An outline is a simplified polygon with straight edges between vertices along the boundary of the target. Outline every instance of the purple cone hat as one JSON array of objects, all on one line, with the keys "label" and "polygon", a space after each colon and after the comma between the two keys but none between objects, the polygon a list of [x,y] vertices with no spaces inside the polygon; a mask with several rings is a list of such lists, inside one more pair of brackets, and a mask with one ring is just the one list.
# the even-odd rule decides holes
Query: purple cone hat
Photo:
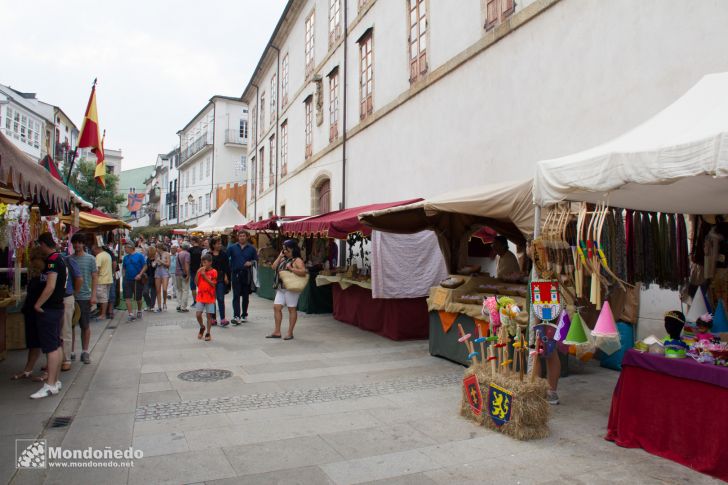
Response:
[{"label": "purple cone hat", "polygon": [[568,334],[571,324],[571,320],[566,310],[562,310],[562,311],[558,320],[556,332],[554,338],[557,341],[561,342],[565,340]]}]

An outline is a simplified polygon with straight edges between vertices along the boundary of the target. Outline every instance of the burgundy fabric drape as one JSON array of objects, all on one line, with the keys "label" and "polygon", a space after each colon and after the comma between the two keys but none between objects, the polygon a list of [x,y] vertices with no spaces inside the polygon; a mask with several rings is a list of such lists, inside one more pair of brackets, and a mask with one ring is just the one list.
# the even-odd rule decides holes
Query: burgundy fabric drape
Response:
[{"label": "burgundy fabric drape", "polygon": [[394,340],[404,340],[427,339],[429,334],[429,319],[426,298],[398,299],[373,299],[371,290],[354,285],[342,290],[339,284],[335,283],[331,286],[333,290],[333,316],[336,320],[356,326],[365,330],[370,331]]},{"label": "burgundy fabric drape", "polygon": [[725,418],[728,414],[728,388],[722,386],[728,381],[728,369],[696,363],[689,359],[677,362],[661,356],[647,355],[642,356],[631,349],[624,357],[623,369],[613,395],[606,439],[626,448],[641,448],[650,453],[679,463],[697,471],[728,481],[728,448],[725,444]]}]

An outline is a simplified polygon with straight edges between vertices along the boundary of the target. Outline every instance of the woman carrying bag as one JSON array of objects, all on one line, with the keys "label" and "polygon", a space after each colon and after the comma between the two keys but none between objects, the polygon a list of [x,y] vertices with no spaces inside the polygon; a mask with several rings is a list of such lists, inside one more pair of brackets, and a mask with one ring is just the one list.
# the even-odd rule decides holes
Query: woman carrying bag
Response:
[{"label": "woman carrying bag", "polygon": [[273,333],[265,338],[281,338],[281,329],[283,314],[282,310],[284,305],[288,308],[289,320],[289,328],[284,340],[293,340],[293,332],[297,319],[297,305],[299,297],[308,282],[308,274],[303,261],[300,248],[295,240],[286,240],[283,244],[283,249],[273,264],[276,269],[273,287],[277,290],[274,302],[274,309],[275,327]]}]

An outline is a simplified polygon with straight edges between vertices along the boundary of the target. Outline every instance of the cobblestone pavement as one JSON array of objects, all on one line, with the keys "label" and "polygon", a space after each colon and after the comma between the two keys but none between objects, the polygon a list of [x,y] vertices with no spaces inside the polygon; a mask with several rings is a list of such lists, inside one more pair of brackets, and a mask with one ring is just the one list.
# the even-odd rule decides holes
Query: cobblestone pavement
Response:
[{"label": "cobblestone pavement", "polygon": [[378,382],[362,385],[349,385],[272,393],[225,397],[170,403],[156,403],[136,408],[135,420],[153,420],[234,412],[255,409],[264,409],[298,405],[330,402],[339,400],[356,399],[443,387],[457,384],[462,377],[462,372],[457,371],[443,375],[414,377]]},{"label": "cobblestone pavement", "polygon": [[[718,483],[708,477],[639,450],[625,449],[603,440],[612,392],[619,374],[593,365],[574,366],[559,388],[562,405],[554,407],[549,438],[530,442],[516,441],[459,417],[462,366],[428,355],[428,341],[396,342],[333,320],[330,315],[300,315],[294,340],[266,339],[273,327],[271,301],[252,297],[249,322],[239,327],[212,328],[212,342],[198,341],[194,315],[177,313],[145,314],[142,321],[127,324],[122,314],[105,329],[95,327],[100,342],[92,349],[92,365],[76,366],[77,376],[66,373],[61,395],[33,402],[26,397],[36,386],[32,383],[12,383],[13,397],[0,386],[0,409],[13,418],[0,421],[0,483],[27,484],[215,484],[425,484],[479,483],[530,484],[615,484]],[[130,468],[14,470],[14,438],[40,438],[50,445],[70,449],[127,449],[131,447],[144,453]],[[69,426],[54,428],[47,424],[55,417],[71,417]],[[1,386],[12,386],[7,374]],[[23,359],[19,353],[12,361],[18,363]]]}]

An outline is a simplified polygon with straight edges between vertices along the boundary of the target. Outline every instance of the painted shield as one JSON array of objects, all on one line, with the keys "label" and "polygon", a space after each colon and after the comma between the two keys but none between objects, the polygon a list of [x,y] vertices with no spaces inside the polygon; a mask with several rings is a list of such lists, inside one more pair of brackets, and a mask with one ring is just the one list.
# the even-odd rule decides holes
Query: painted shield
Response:
[{"label": "painted shield", "polygon": [[558,318],[562,308],[560,300],[559,284],[558,281],[544,280],[546,281],[533,281],[531,284],[531,301],[533,310],[540,320],[548,322]]},{"label": "painted shield", "polygon": [[470,406],[474,414],[478,417],[481,413],[483,408],[483,402],[481,390],[477,378],[475,374],[471,374],[463,380],[464,391]]},{"label": "painted shield", "polygon": [[511,418],[511,414],[513,403],[513,397],[512,392],[505,389],[495,384],[491,383],[489,387],[488,398],[488,413],[495,424],[499,427],[509,422]]}]

